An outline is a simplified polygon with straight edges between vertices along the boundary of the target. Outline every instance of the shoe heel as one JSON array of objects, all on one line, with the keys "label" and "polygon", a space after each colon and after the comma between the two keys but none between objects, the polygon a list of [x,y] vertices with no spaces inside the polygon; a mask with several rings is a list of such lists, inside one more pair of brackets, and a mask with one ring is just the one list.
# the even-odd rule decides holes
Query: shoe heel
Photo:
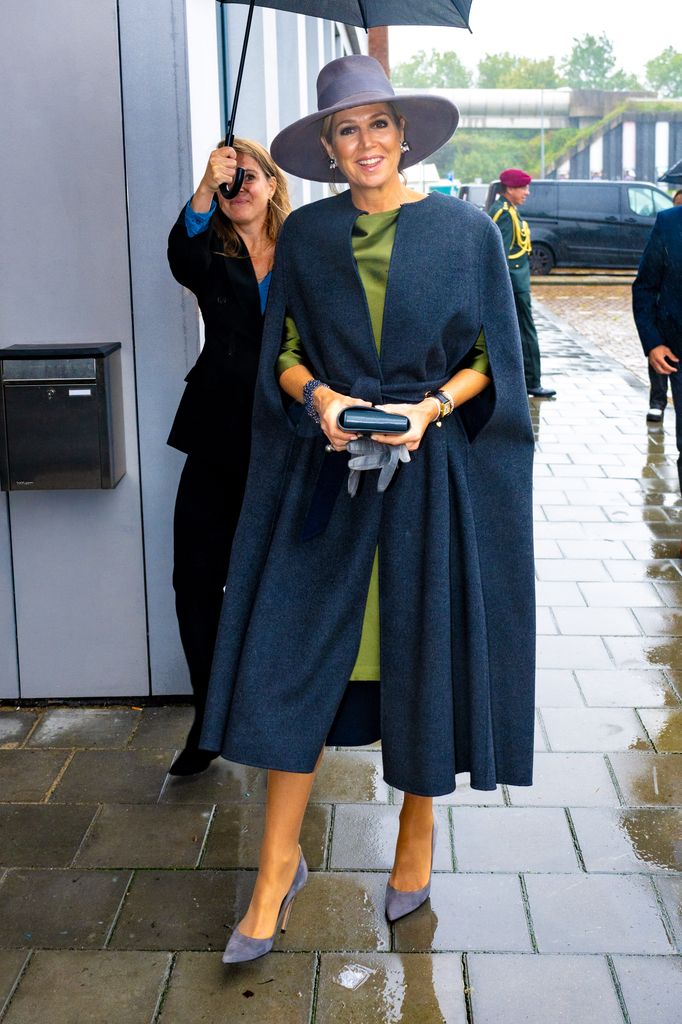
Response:
[{"label": "shoe heel", "polygon": [[281,933],[287,932],[286,931],[290,914],[294,903],[294,899],[292,899],[287,906],[284,912],[281,923],[280,928]]}]

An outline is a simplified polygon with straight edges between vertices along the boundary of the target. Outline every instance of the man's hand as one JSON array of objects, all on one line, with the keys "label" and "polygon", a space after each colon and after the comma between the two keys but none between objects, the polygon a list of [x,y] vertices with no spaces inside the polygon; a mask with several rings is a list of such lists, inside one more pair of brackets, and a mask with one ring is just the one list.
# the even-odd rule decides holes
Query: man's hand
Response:
[{"label": "man's hand", "polygon": [[650,350],[648,356],[649,364],[658,374],[669,375],[677,372],[677,366],[679,359],[667,345],[659,345]]}]

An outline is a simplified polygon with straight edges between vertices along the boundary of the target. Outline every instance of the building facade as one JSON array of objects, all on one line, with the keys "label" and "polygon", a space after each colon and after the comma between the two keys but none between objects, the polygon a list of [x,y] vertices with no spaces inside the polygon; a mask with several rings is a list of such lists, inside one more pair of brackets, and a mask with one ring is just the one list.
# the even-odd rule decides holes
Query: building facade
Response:
[{"label": "building facade", "polygon": [[[0,345],[116,341],[122,344],[127,474],[114,490],[13,492],[0,494],[0,699],[140,697],[190,692],[177,632],[171,584],[172,508],[183,457],[164,444],[186,377],[199,352],[200,334],[196,303],[171,277],[166,261],[167,232],[191,193],[224,126],[224,98],[234,80],[246,12],[239,4],[221,12],[212,0],[70,0],[4,1],[0,57],[3,194],[10,198],[0,223],[3,271],[0,277]],[[366,44],[341,25],[257,8],[236,133],[268,143],[280,127],[314,108],[316,74],[325,61]],[[293,182],[294,200],[304,202],[322,195],[322,186]]]}]

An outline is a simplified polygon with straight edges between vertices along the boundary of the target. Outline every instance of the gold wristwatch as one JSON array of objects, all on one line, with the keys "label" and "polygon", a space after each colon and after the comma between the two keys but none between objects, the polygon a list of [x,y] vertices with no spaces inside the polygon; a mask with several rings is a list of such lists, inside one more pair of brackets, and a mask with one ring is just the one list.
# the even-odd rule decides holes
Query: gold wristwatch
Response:
[{"label": "gold wristwatch", "polygon": [[434,424],[438,427],[442,427],[442,421],[454,410],[454,403],[450,395],[446,392],[442,390],[429,391],[425,394],[425,398],[435,398],[439,404],[439,415]]}]

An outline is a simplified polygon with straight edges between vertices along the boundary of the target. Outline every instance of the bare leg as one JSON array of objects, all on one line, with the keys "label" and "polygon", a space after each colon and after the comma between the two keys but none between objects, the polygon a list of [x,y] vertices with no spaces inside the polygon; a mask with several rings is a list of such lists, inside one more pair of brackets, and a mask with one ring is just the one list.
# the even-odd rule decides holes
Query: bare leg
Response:
[{"label": "bare leg", "polygon": [[392,887],[400,891],[408,892],[417,890],[425,886],[429,879],[431,864],[433,818],[433,801],[431,797],[423,797],[405,793],[403,805],[400,814],[400,828],[392,874],[389,880]]},{"label": "bare leg", "polygon": [[275,930],[279,909],[295,875],[299,859],[298,843],[303,819],[316,773],[323,756],[321,752],[313,773],[307,774],[272,770],[268,772],[268,782],[265,827],[259,858],[259,870],[251,901],[246,914],[239,924],[240,932],[254,938],[269,938]]}]

